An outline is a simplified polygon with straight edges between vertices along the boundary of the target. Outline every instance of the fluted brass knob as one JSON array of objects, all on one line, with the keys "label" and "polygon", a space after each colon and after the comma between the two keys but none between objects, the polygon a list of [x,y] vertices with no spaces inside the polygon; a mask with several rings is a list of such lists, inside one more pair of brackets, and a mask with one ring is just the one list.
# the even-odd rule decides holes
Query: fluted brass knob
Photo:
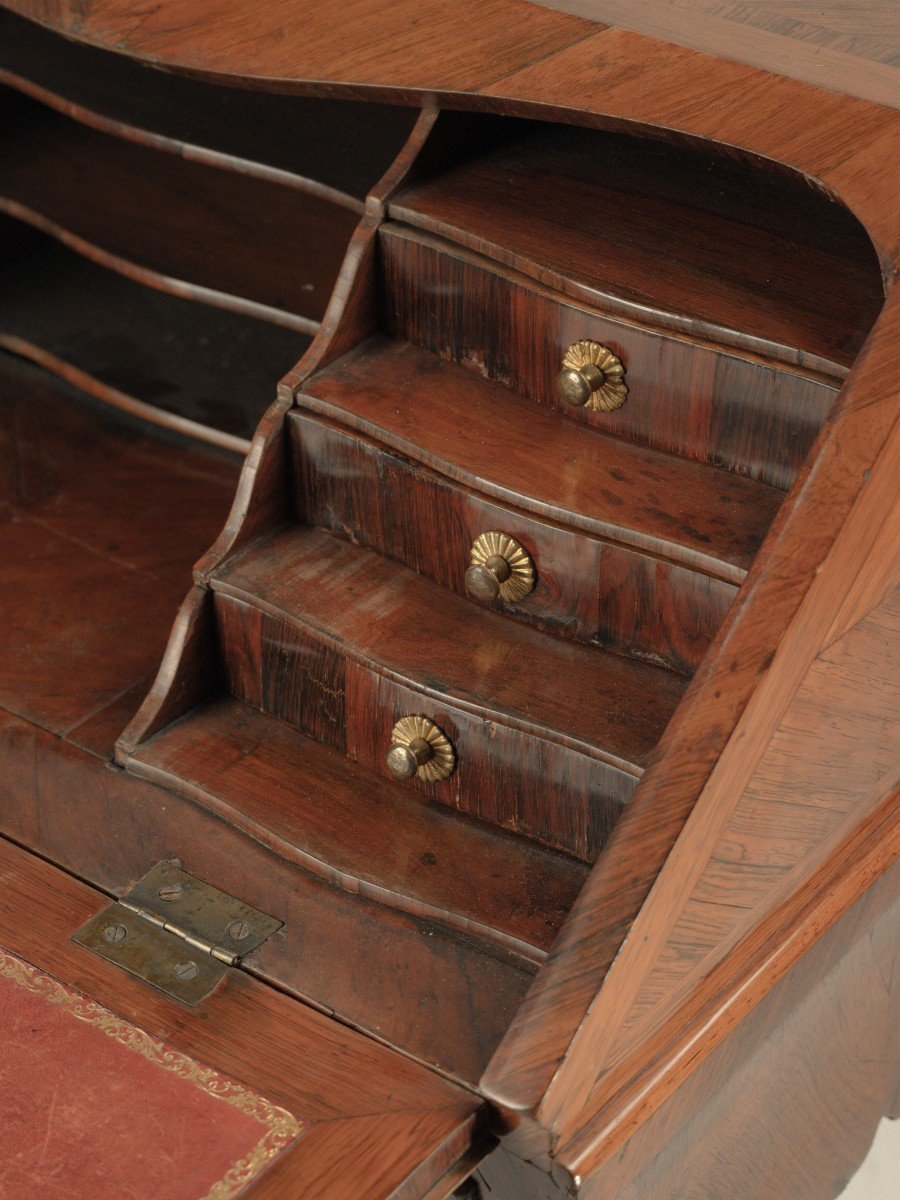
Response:
[{"label": "fluted brass knob", "polygon": [[573,406],[585,406],[594,410],[609,412],[621,407],[627,397],[628,389],[624,381],[625,368],[620,359],[609,350],[596,342],[584,340],[570,346],[563,359],[562,368],[557,378],[557,391],[560,398],[566,403]]},{"label": "fluted brass knob", "polygon": [[397,721],[392,730],[391,743],[386,755],[388,769],[395,779],[402,780],[409,779],[415,776],[428,782],[435,782],[447,778],[455,768],[456,756],[452,744],[440,728],[428,718],[421,716],[406,716]]},{"label": "fluted brass knob", "polygon": [[499,598],[506,601],[516,601],[531,593],[535,584],[535,569],[531,557],[521,544],[509,535],[498,531],[481,534],[473,544],[471,552],[471,564],[466,573],[465,579],[467,590],[476,599],[489,602]]}]

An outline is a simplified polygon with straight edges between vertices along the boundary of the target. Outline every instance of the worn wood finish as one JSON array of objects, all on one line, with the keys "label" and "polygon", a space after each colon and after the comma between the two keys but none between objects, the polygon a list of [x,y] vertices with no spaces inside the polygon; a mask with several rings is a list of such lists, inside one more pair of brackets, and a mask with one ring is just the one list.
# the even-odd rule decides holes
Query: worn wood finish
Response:
[{"label": "worn wood finish", "polygon": [[11,714],[0,713],[0,752],[5,769],[0,784],[0,826],[4,835],[73,873],[84,875],[106,891],[122,894],[160,858],[178,857],[185,869],[285,921],[286,933],[270,940],[248,964],[256,974],[286,992],[472,1085],[478,1078],[533,978],[534,964],[488,940],[467,935],[345,891],[304,870],[196,802],[108,766],[111,744],[90,752]]},{"label": "worn wood finish", "polygon": [[[97,253],[142,266],[164,288],[169,278],[185,281],[210,293],[249,300],[286,324],[291,314],[318,322],[324,310],[359,213],[312,191],[197,162],[84,126],[15,91],[3,94],[4,138],[0,151],[0,208],[62,237],[69,236],[98,249]],[[24,140],[30,149],[27,156],[14,151]]]},{"label": "worn wood finish", "polygon": [[436,1],[402,0],[388,14],[367,15],[362,0],[336,12],[329,0],[315,0],[302,23],[290,19],[290,0],[269,6],[264,14],[255,14],[252,47],[241,33],[247,0],[195,0],[186,19],[182,4],[163,3],[149,16],[124,9],[120,0],[101,0],[86,13],[66,0],[6,0],[5,6],[88,43],[114,44],[118,52],[217,80],[254,81],[257,87],[299,94],[316,93],[327,79],[329,94],[362,95],[377,87],[378,98],[417,99],[424,93],[451,98],[465,94],[466,107],[522,112],[555,109],[554,118],[618,127],[624,122],[640,130],[712,141],[785,164],[825,183],[862,219],[884,263],[897,247],[900,234],[889,204],[894,191],[890,147],[899,132],[897,115],[877,104],[824,93],[778,74],[780,61],[771,62],[770,71],[717,59],[719,30],[703,23],[703,52],[666,45],[619,28],[543,10],[524,0],[494,0],[488,5],[459,4],[451,13]]},{"label": "worn wood finish", "polygon": [[299,359],[310,340],[304,334],[216,307],[156,291],[92,263],[67,248],[42,238],[0,273],[0,346],[36,362],[117,407],[128,407],[130,400],[147,407],[139,415],[158,410],[230,436],[229,448],[244,450],[258,420],[275,395],[275,381]]},{"label": "worn wood finish", "polygon": [[[131,686],[148,683],[164,645],[174,607],[190,583],[190,563],[222,520],[238,473],[236,461],[206,453],[178,438],[136,436],[136,423],[80,399],[72,389],[19,360],[3,355],[0,364],[0,538],[4,585],[0,592],[4,636],[0,641],[0,706],[56,733],[76,735],[81,724],[113,705]],[[142,497],[137,513],[130,500]],[[119,646],[116,654],[107,653],[111,643]]]},{"label": "worn wood finish", "polygon": [[[529,279],[453,245],[391,222],[378,230],[384,323],[390,335],[414,343],[509,386],[518,393],[602,432],[624,436],[651,447],[726,467],[775,486],[789,488],[834,400],[839,386],[835,379],[776,365],[768,360],[656,329],[576,303]],[[557,396],[556,377],[567,348],[580,339],[592,339],[611,349],[625,364],[629,395],[623,407],[610,413],[568,407]]]},{"label": "worn wood finish", "polygon": [[454,240],[585,303],[765,354],[831,372],[852,362],[880,310],[883,295],[877,260],[863,229],[840,206],[830,205],[801,182],[659,143],[644,144],[618,135],[554,125],[523,125],[483,117],[493,132],[479,151],[414,183],[390,199],[390,216]]},{"label": "worn wood finish", "polygon": [[[561,419],[555,412],[523,403],[505,387],[407,343],[375,338],[317,373],[305,383],[298,404],[342,422],[474,490],[604,539],[654,553],[728,581],[739,584],[784,496],[780,491],[726,472],[628,443]],[[427,403],[428,420],[419,418]]]},{"label": "worn wood finish", "polygon": [[[411,785],[428,796],[592,859],[633,787],[645,760],[680,697],[684,682],[671,672],[543,636],[452,597],[405,569],[318,531],[291,530],[264,540],[217,571],[212,578],[226,674],[232,693],[388,775],[384,759],[394,722],[407,712],[433,712],[457,745],[460,767],[449,780],[430,785],[416,779]],[[593,705],[582,706],[580,696],[593,695]]]},{"label": "worn wood finish", "polygon": [[[900,1063],[897,1038],[898,1004],[896,931],[900,874],[896,866],[872,885],[819,941],[800,958],[762,999],[746,1006],[744,1018],[597,1173],[585,1177],[578,1193],[592,1200],[681,1200],[685,1197],[751,1195],[764,1200],[782,1200],[786,1191],[809,1200],[835,1200],[868,1150],[881,1114],[887,1110]],[[482,1164],[476,1176],[490,1192],[523,1200],[554,1200],[572,1194],[562,1173],[556,1179],[514,1155],[497,1151]]]},{"label": "worn wood finish", "polygon": [[464,597],[472,543],[484,530],[503,530],[525,546],[536,565],[536,589],[518,603],[497,602],[498,610],[568,638],[596,643],[689,672],[700,662],[737,591],[735,586],[658,558],[606,543],[490,501],[366,439],[299,410],[289,415],[298,520],[325,529],[397,560]]},{"label": "worn wood finish", "polygon": [[[744,737],[731,741],[735,760],[752,768],[775,729],[780,715],[838,613],[859,607],[859,579],[866,561],[882,563],[883,556],[872,552],[872,538],[884,525],[863,518],[836,550],[835,539],[864,489],[868,473],[898,417],[893,385],[887,366],[892,327],[900,313],[892,300],[882,320],[887,336],[870,353],[864,353],[836,411],[824,429],[814,459],[778,518],[772,537],[754,565],[740,604],[733,606],[714,645],[662,739],[657,754],[555,944],[549,964],[539,976],[482,1084],[515,1108],[538,1107],[597,993],[597,979],[605,977],[625,937],[725,746],[740,714],[759,739],[751,754]],[[775,662],[765,662],[763,633],[775,621],[792,627]],[[810,610],[800,607],[815,578],[822,606]],[[767,692],[750,711],[746,705],[765,681]],[[572,1056],[589,1074],[597,1057]],[[709,732],[702,742],[691,736],[699,728]],[[770,697],[782,695],[776,706]]]},{"label": "worn wood finish", "polygon": [[[361,1200],[414,1200],[466,1153],[474,1134],[479,1102],[472,1095],[237,970],[201,1003],[202,1020],[187,1019],[184,1007],[70,941],[71,932],[106,904],[107,896],[0,840],[0,872],[7,901],[0,914],[0,944],[193,1058],[210,1065],[313,1123],[311,1127],[246,1194],[259,1198],[273,1195],[273,1178],[293,1192],[340,1200],[350,1186]],[[22,906],[32,909],[35,894],[43,901],[27,923],[18,919]]]},{"label": "worn wood finish", "polygon": [[[856,677],[825,672],[831,684],[823,696],[810,681],[811,694],[817,695],[810,728],[809,697],[800,690],[824,650],[821,621],[827,628],[865,557],[887,556],[892,565],[889,587],[900,583],[900,540],[895,522],[875,523],[872,518],[895,492],[900,450],[900,428],[896,423],[826,561],[843,583],[836,587],[833,574],[823,568],[807,595],[787,642],[792,652],[783,663],[782,672],[770,671],[743,719],[747,724],[761,708],[766,717],[755,722],[753,740],[740,739],[721,755],[685,827],[685,835],[661,873],[655,890],[660,909],[648,906],[637,920],[629,949],[620,949],[610,979],[625,971],[628,982],[616,987],[615,1018],[607,1007],[614,989],[595,1005],[576,1037],[591,1044],[591,1062],[576,1053],[544,1098],[545,1112],[573,1114],[562,1119],[573,1142],[592,1143],[602,1119],[595,1120],[607,1088],[594,1086],[620,1053],[626,1052],[627,1039],[616,1036],[639,1002],[641,990],[708,865],[715,869],[714,859],[727,856],[717,848],[755,778],[781,791],[778,822],[783,829],[783,804],[794,802],[804,815],[810,787],[815,784],[821,823],[806,832],[810,842],[788,890],[792,898],[802,893],[802,884],[831,853],[841,859],[841,848],[880,806],[886,805],[896,824],[897,740],[900,716],[896,661],[882,653],[875,665],[864,633]],[[820,721],[828,725],[839,716],[849,724],[849,734],[872,759],[872,769],[860,775],[859,762],[841,764],[843,773],[834,780],[841,801],[822,793]],[[738,873],[754,921],[762,925],[781,899],[780,886],[785,880],[776,877],[755,902],[752,884],[754,853]],[[727,919],[722,929],[713,918],[711,930],[697,933],[703,946],[704,976],[708,981],[710,961],[719,961],[731,945],[732,928]],[[785,753],[812,760],[805,781],[800,770],[788,783],[776,765]],[[860,692],[878,691],[885,717],[871,724]],[[743,962],[735,956],[727,964],[732,976],[742,976]],[[680,985],[675,984],[666,1004],[681,1004]],[[777,738],[783,724],[797,732]],[[682,1013],[677,1027],[680,1032],[689,1026]],[[873,607],[883,601],[880,594],[870,600]],[[639,952],[642,928],[648,934]],[[848,886],[860,886],[860,878],[852,878]]]},{"label": "worn wood finish", "polygon": [[291,730],[288,726],[229,699],[216,700],[140,747],[128,761],[130,771],[186,793],[292,861],[350,893],[496,941],[538,962],[543,958],[587,874],[584,866],[450,813],[359,767],[335,752]]},{"label": "worn wood finish", "polygon": [[[186,867],[292,922],[296,936],[272,945],[255,969],[295,995],[311,996],[316,1003],[470,1082],[476,1080],[532,978],[533,964],[487,941],[350,894],[286,861],[283,846],[269,849],[226,817],[108,766],[114,741],[139,706],[157,666],[173,612],[189,584],[191,561],[219,528],[234,488],[239,463],[161,435],[87,401],[65,385],[12,357],[2,358],[3,469],[0,478],[0,544],[3,558],[2,621],[7,634],[0,647],[0,832],[105,889],[123,891],[158,858],[180,856]],[[178,716],[217,687],[216,659],[205,649],[164,664],[140,727],[142,736]],[[205,638],[202,589],[194,590],[172,640]]]},{"label": "worn wood finish", "polygon": [[[227,169],[333,195],[334,201],[361,212],[366,195],[399,153],[415,120],[415,110],[369,102],[364,109],[349,100],[272,96],[150,70],[126,56],[112,54],[62,38],[5,10],[0,15],[0,80],[85,123],[110,133]],[[334,154],[335,144],[342,146],[342,153]]]},{"label": "worn wood finish", "polygon": [[[884,600],[883,551],[870,538],[883,525],[884,491],[860,523],[847,517],[866,484],[897,411],[890,350],[899,328],[893,292],[742,590],[648,769],[491,1067],[484,1085],[509,1106],[539,1117],[542,1127],[523,1121],[516,1145],[550,1177],[550,1128],[557,1136],[557,1177],[565,1183],[572,1170],[592,1172],[598,1181],[611,1155],[646,1128],[658,1152],[667,1131],[649,1123],[667,1097],[678,1096],[689,1065],[728,1045],[738,1014],[762,1004],[779,977],[882,867],[891,844],[874,818],[892,796],[873,795],[848,809],[847,828],[783,903],[770,905],[734,950],[711,938],[708,1010],[697,989],[659,1010],[659,1063],[637,1083],[642,1104],[626,1089],[613,1095],[593,1087],[606,1068],[605,1038],[615,1037],[664,950],[697,869],[704,870],[721,828],[739,801],[814,657]],[[33,11],[75,33],[200,72],[221,72],[245,83],[248,75],[285,90],[386,88],[409,99],[424,89],[454,104],[640,131],[675,142],[715,140],[737,156],[780,163],[841,198],[863,220],[876,248],[885,282],[892,281],[900,237],[893,198],[898,125],[897,114],[750,68],[507,1],[488,7],[476,35],[469,7],[411,24],[403,2],[378,24],[351,5],[326,25],[299,30],[279,3],[258,17],[251,42],[241,35],[242,0],[198,0],[188,14],[165,3],[138,20],[113,0],[74,10],[62,0],[48,0]],[[372,313],[357,285],[371,268],[370,258],[344,285],[354,304],[338,355],[360,338]],[[677,1179],[686,1188],[716,1182],[701,1149]],[[736,1163],[727,1185],[737,1188],[758,1176],[759,1155]],[[674,871],[688,862],[683,890],[666,881],[646,899],[668,857]],[[843,1161],[859,1153],[859,1135],[840,1130]],[[613,980],[607,969],[617,955],[637,970]],[[623,1192],[634,1198],[638,1177],[633,1170]],[[697,862],[687,851],[703,843]],[[642,1183],[653,1191],[652,1171]],[[644,1165],[655,1156],[647,1144]]]}]

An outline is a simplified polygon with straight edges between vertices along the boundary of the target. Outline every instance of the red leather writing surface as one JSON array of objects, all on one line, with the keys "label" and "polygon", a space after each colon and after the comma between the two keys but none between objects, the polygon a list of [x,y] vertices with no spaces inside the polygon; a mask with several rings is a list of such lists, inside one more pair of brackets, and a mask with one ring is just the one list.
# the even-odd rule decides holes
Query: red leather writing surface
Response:
[{"label": "red leather writing surface", "polygon": [[0,1198],[11,1200],[223,1200],[235,1194],[304,1128],[302,1122],[212,1069],[190,1059],[12,955],[0,950]]}]

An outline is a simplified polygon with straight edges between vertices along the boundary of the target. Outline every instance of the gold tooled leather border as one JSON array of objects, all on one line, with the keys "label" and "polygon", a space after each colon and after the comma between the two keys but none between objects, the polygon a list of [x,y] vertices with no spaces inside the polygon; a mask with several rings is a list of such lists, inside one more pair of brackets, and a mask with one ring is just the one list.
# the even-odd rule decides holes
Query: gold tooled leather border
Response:
[{"label": "gold tooled leather border", "polygon": [[23,988],[77,1020],[87,1023],[129,1050],[139,1054],[151,1063],[184,1079],[211,1097],[227,1103],[266,1127],[263,1137],[250,1152],[231,1167],[200,1200],[230,1200],[261,1172],[273,1158],[304,1131],[306,1124],[284,1109],[206,1066],[156,1040],[143,1030],[120,1018],[104,1007],[70,990],[57,980],[40,972],[35,967],[4,950],[0,950],[0,976]]}]

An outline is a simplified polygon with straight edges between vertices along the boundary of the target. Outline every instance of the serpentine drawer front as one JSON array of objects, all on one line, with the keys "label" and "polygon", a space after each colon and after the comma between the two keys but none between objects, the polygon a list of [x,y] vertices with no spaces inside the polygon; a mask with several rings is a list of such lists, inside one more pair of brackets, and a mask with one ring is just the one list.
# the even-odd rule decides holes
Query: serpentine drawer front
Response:
[{"label": "serpentine drawer front", "polygon": [[[884,872],[896,842],[893,539],[898,466],[893,346],[898,330],[895,159],[900,113],[863,97],[892,71],[880,34],[815,56],[821,87],[527,1],[264,4],[257,0],[0,0],[0,860],[14,900],[0,915],[14,970],[61,981],[79,1005],[95,1000],[295,1117],[291,1136],[247,1195],[420,1200],[722,1196],[831,1200],[893,1090],[890,937],[897,891]],[[824,1124],[809,1081],[833,1063],[828,1091],[847,1128]],[[216,903],[207,929],[194,903],[206,884]]]}]

